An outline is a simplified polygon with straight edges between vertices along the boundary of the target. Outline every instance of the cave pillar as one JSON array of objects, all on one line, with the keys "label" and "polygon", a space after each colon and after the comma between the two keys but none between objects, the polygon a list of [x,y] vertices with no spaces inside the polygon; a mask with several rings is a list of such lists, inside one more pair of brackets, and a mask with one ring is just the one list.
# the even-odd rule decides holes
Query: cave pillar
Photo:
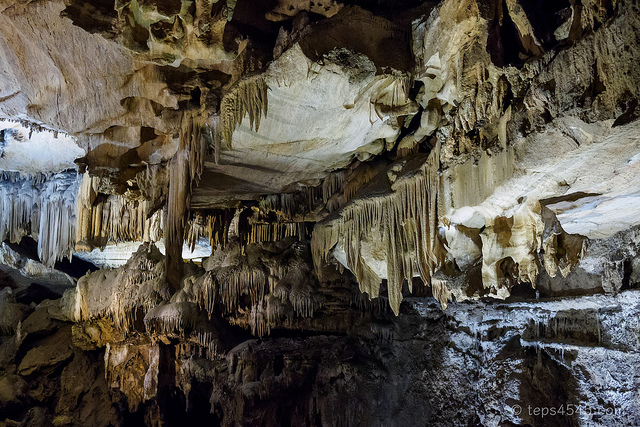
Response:
[{"label": "cave pillar", "polygon": [[179,290],[183,271],[183,264],[182,251],[184,240],[184,231],[192,190],[197,185],[204,166],[204,159],[206,152],[206,145],[201,131],[206,121],[202,114],[196,111],[185,111],[182,117],[178,151],[172,159],[169,166],[169,192],[167,204],[167,212],[164,230],[166,253],[166,278],[175,290]]},{"label": "cave pillar", "polygon": [[175,290],[179,290],[183,271],[183,266],[182,249],[184,238],[184,227],[189,189],[188,172],[188,152],[184,149],[180,149],[170,163],[170,172],[168,206],[164,232],[166,252],[166,272],[167,280]]}]

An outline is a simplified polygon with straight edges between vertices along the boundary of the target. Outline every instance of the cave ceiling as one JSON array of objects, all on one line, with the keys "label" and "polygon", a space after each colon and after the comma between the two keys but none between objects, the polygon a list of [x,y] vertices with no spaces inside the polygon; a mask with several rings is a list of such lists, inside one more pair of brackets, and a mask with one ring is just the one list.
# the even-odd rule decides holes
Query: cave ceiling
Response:
[{"label": "cave ceiling", "polygon": [[[89,425],[172,425],[204,417],[216,425],[640,425],[638,316],[640,295],[640,6],[637,0],[344,0],[4,0],[0,2],[0,408],[1,425]],[[612,405],[627,412],[610,414],[581,413],[556,424],[513,409],[520,403]]]},{"label": "cave ceiling", "polygon": [[0,11],[0,107],[4,206],[2,231],[13,243],[28,235],[37,241],[39,260],[49,266],[71,254],[106,265],[121,265],[141,242],[157,242],[167,254],[167,279],[177,291],[183,274],[183,259],[202,260],[234,234],[244,245],[294,236],[309,240],[318,276],[325,262],[350,269],[365,293],[375,298],[384,286],[393,312],[399,312],[403,285],[421,277],[441,302],[489,295],[506,299],[515,283],[535,283],[540,273],[568,275],[586,253],[589,239],[604,239],[638,224],[638,82],[637,4],[633,2],[558,2],[538,8],[519,0],[491,1],[266,1],[36,0],[3,2]]}]

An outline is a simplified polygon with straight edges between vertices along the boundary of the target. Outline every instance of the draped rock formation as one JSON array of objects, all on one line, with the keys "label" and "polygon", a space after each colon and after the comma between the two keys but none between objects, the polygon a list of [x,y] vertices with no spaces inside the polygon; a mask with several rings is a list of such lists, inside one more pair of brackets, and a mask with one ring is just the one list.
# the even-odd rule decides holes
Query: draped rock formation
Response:
[{"label": "draped rock formation", "polygon": [[5,0],[0,7],[0,311],[0,426],[27,425],[310,425],[638,425],[640,421],[638,349],[640,222],[640,6],[636,0],[591,0],[530,3],[522,0],[313,0]]}]

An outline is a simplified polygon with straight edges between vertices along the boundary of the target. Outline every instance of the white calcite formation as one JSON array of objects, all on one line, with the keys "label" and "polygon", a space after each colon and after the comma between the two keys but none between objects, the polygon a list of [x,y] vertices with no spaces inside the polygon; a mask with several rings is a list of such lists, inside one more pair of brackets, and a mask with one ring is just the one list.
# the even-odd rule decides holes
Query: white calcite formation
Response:
[{"label": "white calcite formation", "polygon": [[0,159],[0,170],[34,174],[39,173],[51,173],[60,172],[70,169],[75,169],[75,160],[83,156],[85,152],[77,143],[76,139],[67,134],[37,126],[33,124],[10,121],[0,121],[0,151],[2,155]]},{"label": "white calcite formation", "polygon": [[[213,425],[560,425],[639,425],[638,325],[640,273],[640,9],[636,0],[531,3],[520,0],[363,1],[129,0],[89,2],[82,0],[5,1],[0,6],[0,317],[0,425],[120,425],[139,422],[162,426],[196,421]],[[618,408],[624,415],[581,413],[551,420],[516,410],[516,405]]]},{"label": "white calcite formation", "polygon": [[79,186],[79,178],[76,171],[66,173],[54,174],[37,173],[32,175],[15,172],[3,172],[3,178],[0,184],[0,213],[2,217],[0,224],[0,236],[14,242],[19,242],[23,236],[29,236],[38,241],[38,256],[43,263],[50,267],[58,260],[64,257],[70,257],[73,252],[73,245],[75,233],[76,200]]},{"label": "white calcite formation", "polygon": [[[71,34],[75,40],[105,52],[93,67],[102,70],[110,58],[111,73],[126,81],[120,90],[109,90],[110,98],[81,112],[80,99],[65,88],[58,97],[69,117],[26,107],[35,101],[42,78],[24,78],[32,63],[50,64],[44,69],[95,94],[112,87],[85,86],[86,76],[70,68],[67,58],[74,48],[47,39],[48,54],[38,44],[41,26],[6,36],[5,56],[15,55],[17,43],[29,47],[11,72],[17,92],[2,99],[4,115],[46,123],[50,128],[13,121],[3,121],[2,235],[17,243],[26,234],[38,241],[38,256],[47,267],[76,250],[87,252],[110,245],[165,241],[167,277],[176,291],[180,291],[184,242],[192,250],[205,237],[213,248],[227,243],[231,227],[210,210],[235,208],[240,246],[292,237],[307,238],[308,225],[316,223],[311,239],[316,273],[335,258],[354,273],[362,291],[376,299],[383,284],[392,310],[398,314],[405,282],[411,292],[414,276],[431,287],[439,302],[484,296],[509,297],[512,286],[525,282],[535,287],[542,268],[551,277],[568,275],[584,254],[588,239],[603,239],[637,224],[635,213],[636,124],[621,122],[612,127],[622,99],[635,94],[633,70],[628,61],[638,49],[634,44],[621,51],[599,49],[627,39],[638,22],[632,13],[619,13],[597,32],[577,38],[608,18],[595,8],[567,9],[554,41],[576,40],[571,50],[585,58],[599,58],[595,70],[581,61],[567,62],[564,50],[555,61],[547,51],[552,39],[541,37],[533,13],[514,0],[499,10],[485,10],[473,0],[462,4],[447,1],[422,13],[411,27],[412,64],[397,60],[398,69],[376,63],[377,55],[342,47],[311,55],[309,46],[321,46],[310,38],[325,31],[340,39],[339,25],[351,16],[360,16],[387,32],[397,25],[331,1],[321,13],[337,24],[314,27],[304,14],[284,36],[279,33],[273,60],[256,73],[249,60],[249,41],[224,44],[223,35],[236,10],[235,2],[199,3],[193,8],[127,2],[112,11],[98,10],[114,42],[84,33],[88,17],[74,2],[64,10],[69,19],[53,18],[62,5],[6,5],[2,13],[8,29],[32,21],[26,10],[52,17],[52,34]],[[171,89],[168,67],[228,74],[231,78],[217,84],[185,78],[183,90]],[[321,5],[281,1],[264,16],[275,22],[304,11],[314,12]],[[496,40],[487,25],[508,19],[518,37],[517,48]],[[480,266],[481,288],[459,283],[459,273],[466,274]],[[242,204],[248,199],[260,200],[257,209]],[[574,82],[565,77],[572,72],[582,77]],[[83,175],[65,171],[75,169],[80,164]],[[581,102],[572,93],[584,89]],[[617,62],[615,70],[601,64]],[[86,254],[85,260],[106,256]],[[563,60],[570,71],[560,70]],[[71,134],[50,129],[66,128]]]},{"label": "white calcite formation", "polygon": [[89,320],[104,317],[109,318],[117,328],[126,332],[133,328],[139,310],[145,312],[169,298],[170,292],[164,276],[163,258],[157,248],[151,244],[146,244],[141,246],[132,258],[122,267],[118,269],[106,269],[87,274],[80,279],[76,288],[66,291],[62,301],[62,310],[68,318],[77,321]]}]

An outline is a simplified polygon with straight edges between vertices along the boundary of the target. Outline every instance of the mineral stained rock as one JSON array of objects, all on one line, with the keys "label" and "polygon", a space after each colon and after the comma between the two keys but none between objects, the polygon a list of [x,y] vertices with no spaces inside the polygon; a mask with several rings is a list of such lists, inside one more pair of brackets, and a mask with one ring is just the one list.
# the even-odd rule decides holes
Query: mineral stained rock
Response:
[{"label": "mineral stained rock", "polygon": [[173,425],[339,426],[368,425],[599,426],[640,425],[640,108],[640,5],[637,0],[590,0],[531,3],[522,0],[360,1],[308,0],[6,0],[0,4],[0,286],[0,426]]}]

